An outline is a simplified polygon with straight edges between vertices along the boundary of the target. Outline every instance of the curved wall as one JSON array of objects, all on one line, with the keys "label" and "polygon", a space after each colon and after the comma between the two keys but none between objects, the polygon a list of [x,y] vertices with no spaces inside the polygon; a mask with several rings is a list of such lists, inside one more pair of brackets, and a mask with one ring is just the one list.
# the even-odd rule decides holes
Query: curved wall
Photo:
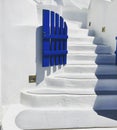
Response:
[{"label": "curved wall", "polygon": [[[92,30],[92,29],[96,31],[95,32],[96,36],[101,37],[103,38],[103,42],[106,44],[110,45],[112,48],[114,53],[115,49],[115,36],[117,36],[117,17],[116,13],[117,7],[117,1],[115,0],[114,0],[111,2],[106,1],[102,0],[92,0],[89,10],[88,15],[88,23],[90,22],[92,23],[91,27],[87,27]],[[104,32],[102,32],[102,27],[106,27],[106,31]]]}]

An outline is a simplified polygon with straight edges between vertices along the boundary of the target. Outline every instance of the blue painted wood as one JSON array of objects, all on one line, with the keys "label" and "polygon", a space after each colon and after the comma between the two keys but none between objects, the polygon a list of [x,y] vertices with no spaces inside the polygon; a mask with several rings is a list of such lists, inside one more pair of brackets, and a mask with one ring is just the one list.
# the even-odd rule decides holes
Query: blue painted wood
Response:
[{"label": "blue painted wood", "polygon": [[[46,39],[55,39],[55,40],[60,40],[60,39],[63,39],[63,40],[68,38],[67,35],[61,35],[61,34],[57,35],[54,34],[53,36],[51,33],[50,35],[47,35],[44,38],[46,38]],[[55,27],[56,28],[56,27]],[[56,30],[56,29],[55,30]]]},{"label": "blue painted wood", "polygon": [[49,50],[50,48],[50,40],[46,38],[44,37],[46,37],[50,34],[49,23],[49,12],[50,14],[49,10],[43,10],[43,52],[42,57],[43,61],[42,62],[42,66],[45,67],[49,66],[49,56],[46,55],[45,57],[44,52]]},{"label": "blue painted wood", "polygon": [[115,50],[116,57],[116,61],[115,62],[117,66],[117,37],[115,38],[116,40],[116,52]]},{"label": "blue painted wood", "polygon": [[[54,32],[54,28],[55,24],[54,26],[55,17],[55,13],[53,12],[51,12],[51,35],[55,35]],[[55,48],[55,39],[51,38],[51,50],[52,52]],[[50,64],[51,66],[55,65],[55,56],[52,55],[50,59]]]},{"label": "blue painted wood", "polygon": [[[64,35],[68,36],[67,35],[68,31],[66,22],[64,22]],[[64,65],[67,64],[67,55],[66,53],[63,57],[63,63]],[[64,42],[63,46],[63,50],[67,50],[67,39],[65,39]]]},{"label": "blue painted wood", "polygon": [[[64,36],[64,31],[63,28],[64,30],[63,25],[63,19],[64,18],[60,17],[60,35],[63,36]],[[59,45],[60,43],[60,48],[58,49],[63,50],[63,46],[64,42],[63,39],[58,40],[60,41]],[[59,59],[60,57],[60,62],[59,60],[60,63],[58,64],[62,65],[63,63],[63,59],[64,55],[60,55]]]},{"label": "blue painted wood", "polygon": [[51,56],[54,55],[54,56],[58,55],[56,56],[62,55],[66,55],[67,54],[67,50],[63,50],[59,51],[60,50],[55,50],[53,51],[44,51],[44,55],[47,56],[45,55],[49,56],[47,55]]},{"label": "blue painted wood", "polygon": [[51,12],[48,10],[43,10],[43,47],[42,62],[42,66],[45,67],[56,65],[59,65],[66,64],[67,52],[68,54],[67,47],[67,37],[68,39],[67,32],[67,26],[62,17],[52,11]]},{"label": "blue painted wood", "polygon": [[[56,31],[55,32],[56,36],[59,36],[59,16],[56,12],[56,24],[55,22]],[[59,40],[57,38],[55,41],[56,45],[55,46],[56,51],[60,50],[59,49]],[[55,65],[59,65],[59,56],[56,55],[55,61]]]}]

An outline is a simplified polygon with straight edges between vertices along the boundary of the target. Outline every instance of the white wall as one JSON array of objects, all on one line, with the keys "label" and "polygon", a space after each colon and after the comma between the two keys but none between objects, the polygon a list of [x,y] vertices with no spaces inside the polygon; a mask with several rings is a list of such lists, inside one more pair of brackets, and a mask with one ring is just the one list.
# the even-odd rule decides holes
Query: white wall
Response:
[{"label": "white wall", "polygon": [[7,105],[11,103],[17,103],[19,100],[20,92],[23,88],[27,88],[36,85],[34,84],[29,84],[28,79],[29,75],[36,74],[36,39],[37,19],[37,11],[35,3],[34,3],[29,0],[3,0],[3,7],[4,23],[3,27],[4,33],[4,41],[2,44],[2,99],[3,105]]},{"label": "white wall", "polygon": [[2,78],[2,74],[1,73],[2,72],[1,69],[1,59],[2,55],[1,51],[2,39],[2,17],[3,19],[2,14],[2,4],[1,0],[0,0],[0,120],[1,118],[1,85],[2,81],[1,83]]},{"label": "white wall", "polygon": [[[57,12],[59,11],[59,7],[51,7],[47,5],[43,6],[40,3],[40,6],[35,2],[32,0],[3,0],[3,9],[2,13],[4,17],[4,24],[2,24],[4,33],[4,41],[2,44],[2,101],[3,105],[7,105],[15,103],[18,103],[20,99],[20,91],[23,89],[32,87],[36,87],[39,83],[43,81],[45,77],[45,75],[49,75],[59,69],[58,67],[50,68],[42,68],[42,38],[42,10],[43,8],[47,8],[51,10],[55,10]],[[34,75],[32,74],[37,75],[37,82],[33,84],[28,82],[29,75]]]},{"label": "white wall", "polygon": [[[88,28],[90,29],[94,29],[96,33],[96,36],[102,37],[105,44],[108,44],[112,46],[113,52],[115,51],[115,36],[117,36],[117,17],[116,13],[117,7],[117,0],[113,0],[112,2],[108,2],[103,0],[92,0],[89,11],[88,16],[88,22],[91,22],[92,24],[92,26]],[[105,26],[106,28],[106,32],[102,32],[102,27]]]},{"label": "white wall", "polygon": [[87,9],[89,8],[90,1],[92,0],[71,0],[71,1],[74,5],[75,6],[76,6],[81,9],[84,9],[82,8]]}]

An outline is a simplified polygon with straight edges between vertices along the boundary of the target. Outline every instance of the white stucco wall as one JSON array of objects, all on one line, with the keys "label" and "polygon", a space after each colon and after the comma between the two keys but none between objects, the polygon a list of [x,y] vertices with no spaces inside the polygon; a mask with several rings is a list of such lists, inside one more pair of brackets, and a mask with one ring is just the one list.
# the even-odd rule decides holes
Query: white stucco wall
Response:
[{"label": "white stucco wall", "polygon": [[[59,6],[58,8],[54,7],[51,7],[47,5],[43,6],[40,3],[40,6],[35,2],[32,0],[5,0],[0,2],[4,5],[2,5],[2,13],[4,17],[4,24],[2,24],[3,29],[4,33],[4,39],[2,43],[2,88],[1,86],[2,92],[2,103],[3,105],[7,105],[15,103],[18,103],[20,99],[20,93],[22,89],[33,87],[33,88],[37,86],[38,84],[44,80],[45,76],[45,75],[49,75],[54,72],[58,69],[57,67],[53,68],[42,68],[42,16],[42,9],[45,8],[52,10],[55,10],[55,12],[59,12]],[[29,83],[29,75],[36,75],[37,77],[37,82],[35,83]]]},{"label": "white stucco wall", "polygon": [[0,0],[0,119],[1,121],[2,111],[1,113],[2,105],[2,101],[1,103],[2,99],[1,100],[2,96],[1,98],[1,93],[2,79],[2,73],[1,68],[2,62],[1,64],[2,60],[2,51],[1,53],[2,49],[1,50],[2,46],[2,40],[3,42],[2,37],[2,33],[3,35],[2,30],[2,22],[3,24],[2,18],[3,20],[2,13],[2,2],[1,1],[3,0]]},{"label": "white stucco wall", "polygon": [[[1,13],[2,9],[2,4],[0,0],[0,95],[1,97],[1,53],[2,55],[1,50],[2,38],[2,11]],[[0,99],[1,99],[2,98],[0,98]]]},{"label": "white stucco wall", "polygon": [[[113,52],[115,51],[115,36],[117,36],[117,17],[116,13],[117,7],[117,0],[113,0],[112,2],[108,2],[103,0],[92,0],[89,11],[88,16],[88,23],[90,22],[92,23],[91,27],[88,28],[90,29],[94,29],[96,33],[96,36],[102,37],[105,44],[108,44],[112,46]],[[106,28],[106,32],[102,32],[102,27],[105,26]]]},{"label": "white stucco wall", "polygon": [[19,100],[20,92],[23,88],[27,88],[32,86],[36,84],[29,84],[28,79],[29,75],[36,74],[36,39],[37,19],[37,12],[35,3],[30,1],[30,0],[4,0],[2,1],[3,7],[3,11],[2,12],[4,16],[4,22],[3,26],[4,34],[4,41],[2,44],[2,101],[3,105],[7,105],[11,103],[17,103]]},{"label": "white stucco wall", "polygon": [[74,5],[75,6],[80,7],[78,8],[82,9],[85,8],[83,9],[88,9],[89,7],[90,1],[92,0],[71,0],[71,1]]}]

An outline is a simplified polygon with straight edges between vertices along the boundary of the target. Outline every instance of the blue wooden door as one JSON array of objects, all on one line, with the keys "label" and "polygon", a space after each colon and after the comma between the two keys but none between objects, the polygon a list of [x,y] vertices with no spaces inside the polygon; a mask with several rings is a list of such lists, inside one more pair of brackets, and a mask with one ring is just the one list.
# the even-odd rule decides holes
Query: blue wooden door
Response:
[{"label": "blue wooden door", "polygon": [[52,11],[47,10],[43,10],[43,49],[42,53],[43,51],[42,58],[42,66],[45,67],[57,65],[65,65],[67,62],[67,52],[68,54],[67,47],[67,37],[68,39],[67,31],[68,33],[67,29],[67,25],[63,18],[60,16],[58,15],[60,14],[55,13]]}]

